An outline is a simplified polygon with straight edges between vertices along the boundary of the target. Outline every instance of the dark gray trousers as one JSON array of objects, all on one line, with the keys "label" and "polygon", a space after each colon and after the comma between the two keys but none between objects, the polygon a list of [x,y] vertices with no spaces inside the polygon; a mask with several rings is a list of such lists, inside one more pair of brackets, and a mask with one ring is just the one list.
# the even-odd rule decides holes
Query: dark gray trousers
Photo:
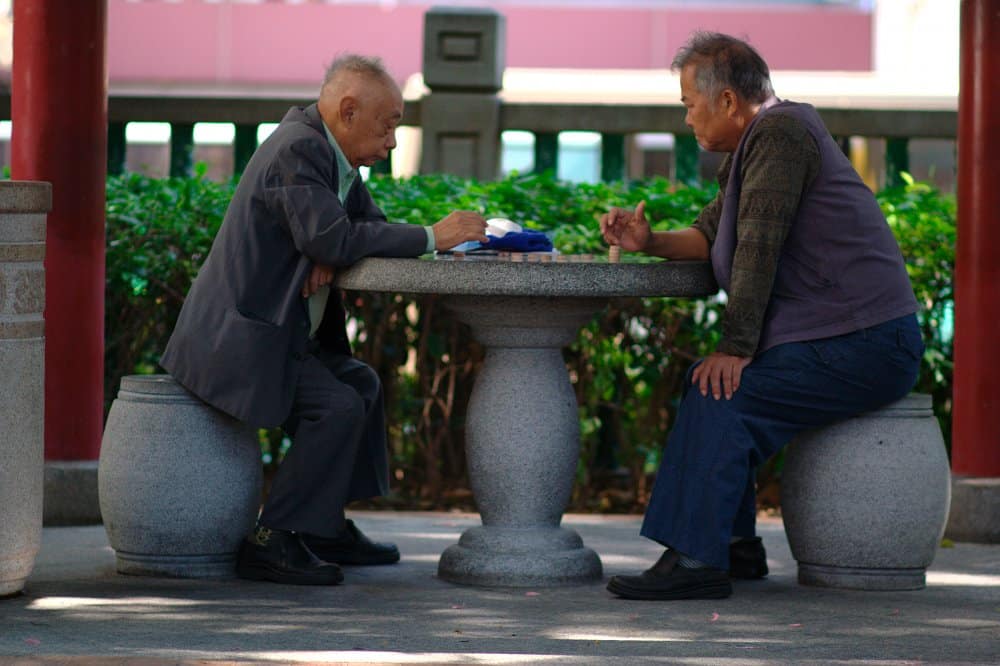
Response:
[{"label": "dark gray trousers", "polygon": [[344,508],[349,502],[384,494],[387,484],[386,437],[382,390],[379,378],[371,367],[352,357],[315,348],[305,357],[290,415],[282,427],[293,440],[277,471],[259,520],[261,525],[273,529],[301,532],[324,537],[335,537],[344,528]]}]

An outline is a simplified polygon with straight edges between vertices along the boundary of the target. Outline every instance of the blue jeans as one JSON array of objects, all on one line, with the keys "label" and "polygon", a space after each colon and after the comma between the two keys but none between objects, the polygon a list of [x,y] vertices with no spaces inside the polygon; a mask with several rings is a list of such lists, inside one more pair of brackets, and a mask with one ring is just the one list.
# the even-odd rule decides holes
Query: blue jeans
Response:
[{"label": "blue jeans", "polygon": [[905,396],[915,383],[924,347],[915,315],[910,315],[836,337],[778,345],[758,355],[743,371],[739,387],[730,400],[702,396],[688,374],[685,394],[668,440],[640,534],[714,567],[728,569],[730,536],[753,536],[755,529],[755,475],[757,466],[788,444],[798,433],[881,407]]}]

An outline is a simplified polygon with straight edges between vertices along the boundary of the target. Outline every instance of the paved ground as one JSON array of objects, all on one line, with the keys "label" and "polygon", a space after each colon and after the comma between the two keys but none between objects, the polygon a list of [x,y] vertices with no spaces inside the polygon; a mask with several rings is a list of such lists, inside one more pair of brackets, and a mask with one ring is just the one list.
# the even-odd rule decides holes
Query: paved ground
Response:
[{"label": "paved ground", "polygon": [[[692,664],[927,664],[1000,663],[1000,546],[961,544],[941,550],[929,572],[927,589],[915,592],[857,592],[804,587],[796,584],[796,570],[779,520],[764,520],[759,528],[768,549],[771,576],[766,581],[736,582],[734,597],[722,601],[632,602],[611,597],[602,583],[569,588],[485,589],[452,585],[435,577],[438,556],[465,528],[479,523],[476,515],[435,513],[354,513],[357,523],[375,538],[396,540],[403,552],[403,562],[394,566],[347,570],[346,584],[333,588],[306,588],[233,580],[205,581],[118,576],[103,528],[45,528],[40,555],[25,595],[0,602],[0,665],[193,664],[228,662],[287,663],[491,663],[638,664],[652,662]],[[607,576],[644,569],[659,555],[657,546],[638,537],[638,517],[567,516],[566,520],[602,558]]]}]

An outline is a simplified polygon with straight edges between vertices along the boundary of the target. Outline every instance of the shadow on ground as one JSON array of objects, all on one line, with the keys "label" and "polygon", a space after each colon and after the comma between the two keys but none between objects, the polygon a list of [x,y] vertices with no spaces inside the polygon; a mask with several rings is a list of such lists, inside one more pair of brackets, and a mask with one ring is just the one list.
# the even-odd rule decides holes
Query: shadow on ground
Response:
[{"label": "shadow on ground", "polygon": [[395,566],[346,569],[346,584],[331,588],[284,586],[235,580],[198,581],[128,577],[114,573],[114,557],[101,528],[46,528],[38,563],[23,596],[0,602],[0,662],[7,664],[72,663],[201,663],[212,661],[383,663],[506,663],[629,664],[658,661],[695,664],[834,663],[1000,663],[1000,546],[961,544],[940,551],[928,575],[928,588],[915,592],[861,592],[800,587],[779,519],[764,519],[759,527],[768,549],[771,574],[766,581],[737,581],[733,598],[718,601],[634,602],[613,598],[603,587],[609,575],[645,569],[659,554],[659,547],[638,537],[638,517],[568,516],[564,523],[573,528],[601,555],[605,570],[604,582],[567,588],[478,588],[454,585],[436,578],[437,556],[468,527],[478,524],[478,517],[468,514],[363,512],[353,516],[372,537],[397,541],[404,561]]}]

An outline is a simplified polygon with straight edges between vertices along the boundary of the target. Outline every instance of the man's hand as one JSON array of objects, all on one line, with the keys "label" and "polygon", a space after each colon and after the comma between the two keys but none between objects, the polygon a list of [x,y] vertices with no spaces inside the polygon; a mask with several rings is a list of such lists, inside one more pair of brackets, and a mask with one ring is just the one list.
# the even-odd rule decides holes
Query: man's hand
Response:
[{"label": "man's hand", "polygon": [[724,393],[727,400],[732,398],[733,393],[739,388],[742,370],[752,361],[752,357],[743,357],[726,354],[719,352],[714,352],[704,359],[694,370],[692,376],[692,384],[698,384],[701,396],[707,396],[709,387],[716,401]]},{"label": "man's hand", "polygon": [[332,283],[334,276],[334,269],[330,266],[317,264],[313,266],[310,274],[304,283],[302,289],[302,297],[308,298],[317,292],[320,287]]},{"label": "man's hand", "polygon": [[467,241],[478,241],[484,243],[488,241],[485,234],[486,222],[484,218],[477,213],[469,211],[454,211],[432,226],[436,250],[447,250]]},{"label": "man's hand", "polygon": [[650,226],[644,215],[645,201],[639,203],[634,212],[625,209],[614,207],[607,213],[600,217],[600,228],[605,241],[610,245],[616,245],[629,252],[643,252],[649,243],[651,235]]}]

